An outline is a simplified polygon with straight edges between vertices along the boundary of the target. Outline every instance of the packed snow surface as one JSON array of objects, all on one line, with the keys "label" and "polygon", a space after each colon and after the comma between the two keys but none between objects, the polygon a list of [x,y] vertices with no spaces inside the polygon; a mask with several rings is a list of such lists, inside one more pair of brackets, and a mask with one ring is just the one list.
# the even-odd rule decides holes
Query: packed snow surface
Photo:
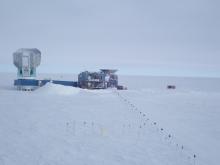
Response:
[{"label": "packed snow surface", "polygon": [[[14,75],[1,74],[0,89],[0,165],[70,165],[74,164],[85,165],[111,165],[115,164],[136,165],[189,165],[194,164],[205,165],[209,164],[218,165],[220,161],[219,155],[220,143],[220,93],[220,79],[148,77],[123,77],[120,79],[122,83],[127,85],[130,90],[124,91],[118,91],[114,89],[104,90],[87,90],[59,85],[49,83],[33,92],[26,92],[18,91],[13,88],[13,81]],[[167,90],[165,86],[169,84],[173,84],[177,86],[177,90]]]}]

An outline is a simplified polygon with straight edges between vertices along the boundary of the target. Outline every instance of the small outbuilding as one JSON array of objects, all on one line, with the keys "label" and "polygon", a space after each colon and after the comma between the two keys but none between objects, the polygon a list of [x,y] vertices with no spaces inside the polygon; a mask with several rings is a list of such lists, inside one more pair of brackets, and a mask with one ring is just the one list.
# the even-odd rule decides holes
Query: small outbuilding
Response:
[{"label": "small outbuilding", "polygon": [[167,85],[167,89],[176,89],[176,86],[174,85]]}]

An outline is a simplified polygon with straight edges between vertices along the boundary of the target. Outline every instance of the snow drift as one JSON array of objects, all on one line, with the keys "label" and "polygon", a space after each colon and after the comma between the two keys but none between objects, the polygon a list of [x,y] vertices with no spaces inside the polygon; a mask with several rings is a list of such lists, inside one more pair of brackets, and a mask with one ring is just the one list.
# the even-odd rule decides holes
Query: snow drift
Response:
[{"label": "snow drift", "polygon": [[35,91],[35,93],[49,94],[60,95],[77,95],[80,91],[81,89],[79,88],[68,86],[61,85],[52,83],[53,82],[50,82],[46,84]]}]

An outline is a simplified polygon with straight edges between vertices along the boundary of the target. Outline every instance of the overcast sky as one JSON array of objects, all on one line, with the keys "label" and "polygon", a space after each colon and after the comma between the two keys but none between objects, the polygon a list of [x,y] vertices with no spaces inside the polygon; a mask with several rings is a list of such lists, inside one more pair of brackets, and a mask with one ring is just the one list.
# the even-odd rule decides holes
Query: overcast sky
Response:
[{"label": "overcast sky", "polygon": [[100,68],[115,68],[119,69],[121,74],[169,75],[184,76],[220,76],[220,0],[34,0],[0,0],[0,68],[1,72],[17,72],[12,62],[12,53],[19,48],[38,48],[42,53],[42,60],[37,72],[43,72],[76,73],[88,69],[94,70]]}]

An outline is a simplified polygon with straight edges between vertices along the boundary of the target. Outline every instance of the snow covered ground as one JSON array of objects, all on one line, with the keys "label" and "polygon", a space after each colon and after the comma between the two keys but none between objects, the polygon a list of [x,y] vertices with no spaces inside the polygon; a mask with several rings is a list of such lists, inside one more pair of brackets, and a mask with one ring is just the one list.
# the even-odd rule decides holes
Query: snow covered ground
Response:
[{"label": "snow covered ground", "polygon": [[[218,165],[220,161],[219,153],[220,145],[220,79],[152,77],[121,77],[120,81],[122,85],[127,85],[129,90],[125,91],[107,90],[94,90],[92,91],[52,84],[49,84],[33,92],[26,92],[16,91],[13,86],[13,80],[17,76],[14,74],[5,74],[1,73],[0,86],[0,165],[70,165],[74,164],[85,165],[111,164],[138,165],[185,165],[196,164],[205,165],[209,164]],[[173,84],[177,86],[177,90],[167,90],[165,86],[169,84]],[[72,80],[71,76],[52,75],[56,78]]]}]

